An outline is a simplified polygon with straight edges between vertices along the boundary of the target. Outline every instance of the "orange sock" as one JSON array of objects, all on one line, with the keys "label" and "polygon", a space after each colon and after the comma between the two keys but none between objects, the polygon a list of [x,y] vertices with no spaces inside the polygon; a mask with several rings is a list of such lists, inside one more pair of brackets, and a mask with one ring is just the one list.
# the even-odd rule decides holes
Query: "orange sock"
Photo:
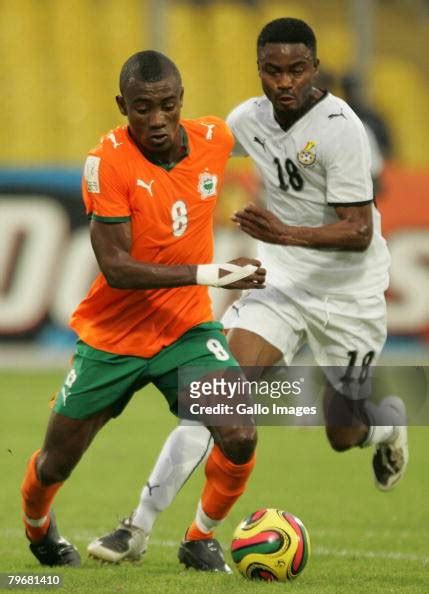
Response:
[{"label": "orange sock", "polygon": [[205,469],[206,480],[195,520],[191,525],[186,534],[186,540],[199,540],[205,538],[212,538],[213,534],[212,530],[228,513],[236,501],[245,490],[246,482],[252,471],[255,463],[255,455],[245,464],[238,465],[233,463],[224,455],[219,447],[215,445],[207,461]]},{"label": "orange sock", "polygon": [[30,458],[21,488],[24,515],[23,519],[26,530],[26,534],[31,541],[37,541],[43,538],[49,528],[50,522],[49,513],[51,504],[56,493],[63,483],[56,483],[45,487],[40,481],[37,475],[36,466],[36,460],[41,450],[37,450]]},{"label": "orange sock", "polygon": [[185,540],[198,540],[209,539],[213,538],[214,533],[213,532],[213,531],[206,532],[202,532],[198,527],[195,521],[193,521],[189,528],[187,530],[185,536]]}]

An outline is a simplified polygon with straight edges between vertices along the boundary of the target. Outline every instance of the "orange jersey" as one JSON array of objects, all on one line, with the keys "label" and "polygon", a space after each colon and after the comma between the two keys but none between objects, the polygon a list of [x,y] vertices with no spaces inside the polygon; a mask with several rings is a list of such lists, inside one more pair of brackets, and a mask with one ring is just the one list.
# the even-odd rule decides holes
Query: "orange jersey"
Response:
[{"label": "orange jersey", "polygon": [[[133,142],[125,126],[117,128],[102,138],[99,145],[89,153],[85,166],[83,181],[83,197],[87,211],[94,219],[108,223],[131,221],[132,229],[131,257],[142,262],[167,265],[211,263],[213,256],[213,212],[224,176],[224,169],[233,145],[232,135],[223,120],[211,116],[192,120],[181,120],[187,143],[188,154],[169,170],[148,161]],[[101,272],[93,283],[87,295],[74,312],[70,324],[82,340],[94,348],[118,354],[151,357],[176,340],[193,326],[214,319],[207,287],[199,286],[144,290],[127,290],[111,288]]]}]

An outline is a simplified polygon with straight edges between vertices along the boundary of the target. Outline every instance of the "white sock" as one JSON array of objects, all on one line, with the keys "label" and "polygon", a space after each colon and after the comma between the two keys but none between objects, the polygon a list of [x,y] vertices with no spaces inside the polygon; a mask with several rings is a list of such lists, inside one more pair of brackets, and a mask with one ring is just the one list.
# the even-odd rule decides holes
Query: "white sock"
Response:
[{"label": "white sock", "polygon": [[365,447],[382,443],[387,443],[392,438],[394,430],[394,426],[374,425],[368,426],[368,432],[367,436],[365,440],[360,447]]},{"label": "white sock", "polygon": [[181,488],[194,471],[208,456],[213,446],[213,440],[210,433],[206,427],[200,424],[190,424],[180,424],[169,435],[164,445],[147,482],[141,493],[140,502],[133,516],[132,524],[142,528],[148,535],[152,530],[153,525],[160,513],[169,506]]},{"label": "white sock", "polygon": [[215,520],[206,515],[202,507],[201,499],[198,504],[197,510],[195,518],[195,522],[198,528],[202,532],[207,533],[211,532],[214,528],[220,524],[222,520]]},{"label": "white sock", "polygon": [[360,447],[365,447],[382,443],[388,443],[392,441],[396,438],[397,432],[396,427],[405,423],[401,416],[400,411],[391,406],[391,401],[397,397],[386,397],[378,405],[368,400],[365,404],[365,411],[369,422],[368,433],[366,438]]}]

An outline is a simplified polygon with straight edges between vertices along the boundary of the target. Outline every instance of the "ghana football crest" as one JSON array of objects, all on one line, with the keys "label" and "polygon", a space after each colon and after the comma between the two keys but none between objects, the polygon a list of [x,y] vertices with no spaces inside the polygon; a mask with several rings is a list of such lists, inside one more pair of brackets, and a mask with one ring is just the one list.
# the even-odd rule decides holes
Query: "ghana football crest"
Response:
[{"label": "ghana football crest", "polygon": [[306,167],[313,165],[316,161],[316,155],[315,151],[316,143],[315,141],[308,141],[303,149],[297,155],[298,160],[300,164]]},{"label": "ghana football crest", "polygon": [[218,179],[217,175],[209,173],[207,170],[199,175],[198,190],[200,194],[202,199],[205,199],[212,196],[216,195],[217,185]]}]

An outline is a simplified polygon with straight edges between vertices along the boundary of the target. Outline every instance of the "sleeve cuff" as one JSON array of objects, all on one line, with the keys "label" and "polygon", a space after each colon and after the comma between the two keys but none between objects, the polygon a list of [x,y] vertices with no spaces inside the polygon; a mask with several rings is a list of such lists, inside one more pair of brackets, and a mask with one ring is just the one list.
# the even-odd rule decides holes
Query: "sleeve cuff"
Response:
[{"label": "sleeve cuff", "polygon": [[131,216],[129,214],[128,216],[110,217],[101,216],[93,214],[90,214],[89,217],[92,220],[105,223],[116,223],[127,222],[131,220]]},{"label": "sleeve cuff", "polygon": [[329,201],[326,203],[330,206],[345,206],[343,207],[352,206],[360,206],[372,203],[375,200],[371,199],[370,200],[351,202],[333,202]]}]

